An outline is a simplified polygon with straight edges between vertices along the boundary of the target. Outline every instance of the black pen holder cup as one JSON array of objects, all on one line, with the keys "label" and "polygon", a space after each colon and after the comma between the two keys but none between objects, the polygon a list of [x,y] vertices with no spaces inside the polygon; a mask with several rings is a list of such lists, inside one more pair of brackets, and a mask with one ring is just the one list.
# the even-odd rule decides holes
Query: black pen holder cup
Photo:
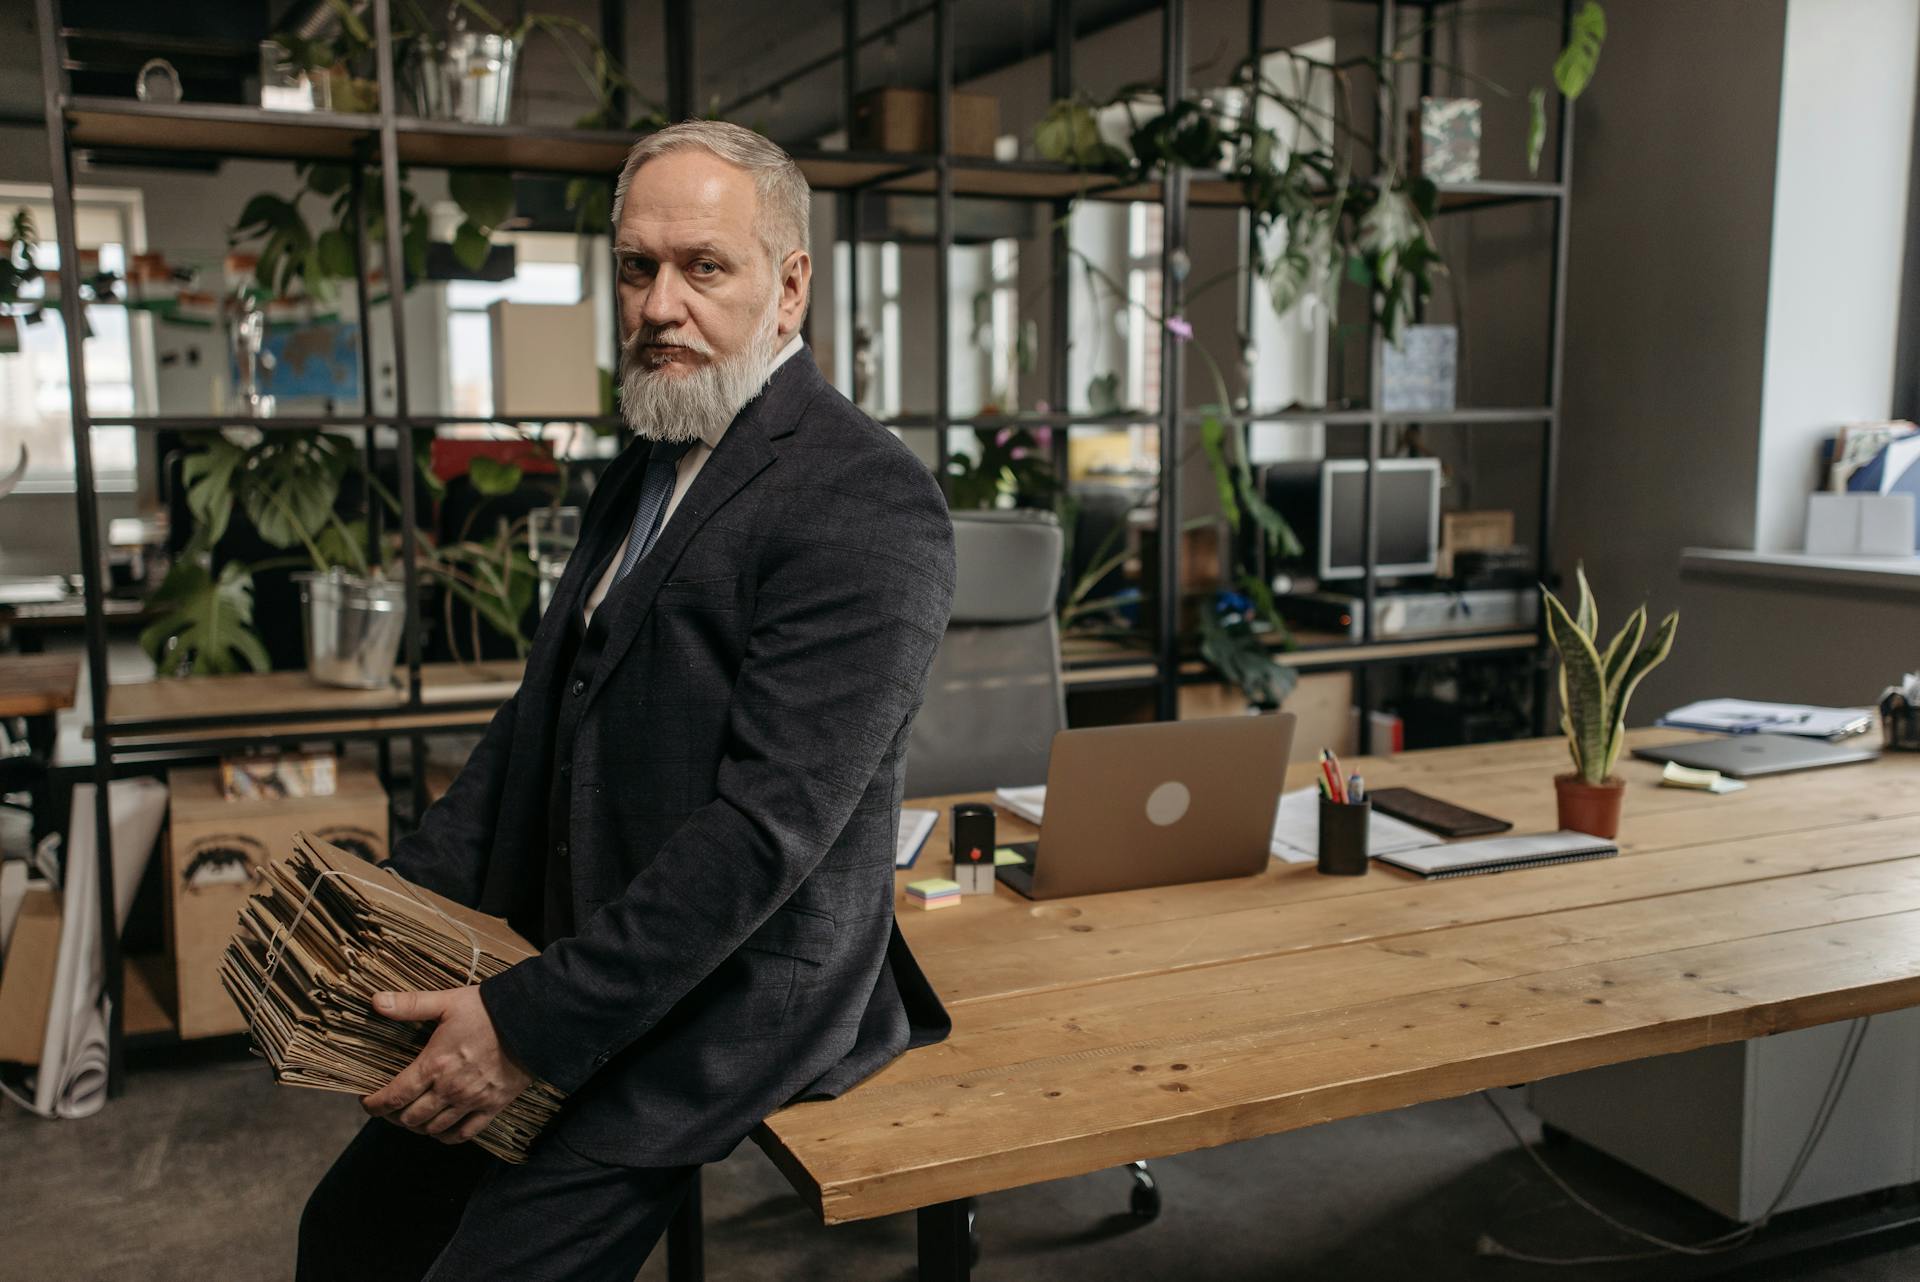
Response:
[{"label": "black pen holder cup", "polygon": [[1888,749],[1898,751],[1920,751],[1920,706],[1908,704],[1902,696],[1894,695],[1883,701],[1881,706],[1884,746]]},{"label": "black pen holder cup", "polygon": [[1318,844],[1318,871],[1324,874],[1348,876],[1363,875],[1368,872],[1369,850],[1370,798],[1354,803],[1337,803],[1323,796],[1319,798]]}]

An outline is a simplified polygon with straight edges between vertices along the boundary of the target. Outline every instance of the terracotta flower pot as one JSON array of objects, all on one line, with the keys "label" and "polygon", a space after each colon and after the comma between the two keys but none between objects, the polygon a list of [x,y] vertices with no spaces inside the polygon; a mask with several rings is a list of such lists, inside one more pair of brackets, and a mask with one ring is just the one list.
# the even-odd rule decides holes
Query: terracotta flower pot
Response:
[{"label": "terracotta flower pot", "polygon": [[1601,785],[1588,784],[1572,773],[1555,776],[1559,828],[1611,839],[1617,836],[1625,784],[1623,779],[1611,776]]}]

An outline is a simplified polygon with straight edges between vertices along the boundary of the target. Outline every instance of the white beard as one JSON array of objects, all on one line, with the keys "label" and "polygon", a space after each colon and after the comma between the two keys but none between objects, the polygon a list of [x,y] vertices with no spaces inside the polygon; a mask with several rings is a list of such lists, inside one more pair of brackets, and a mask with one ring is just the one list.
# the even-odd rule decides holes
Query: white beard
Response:
[{"label": "white beard", "polygon": [[[649,368],[637,352],[644,343],[675,342],[672,332],[645,327],[636,333],[622,352],[621,412],[630,428],[641,438],[662,443],[690,442],[715,436],[729,425],[744,406],[764,388],[770,376],[777,351],[777,305],[769,305],[764,319],[743,349],[732,356],[708,361],[685,373]],[[704,344],[680,340],[696,354],[711,356],[711,349]]]}]

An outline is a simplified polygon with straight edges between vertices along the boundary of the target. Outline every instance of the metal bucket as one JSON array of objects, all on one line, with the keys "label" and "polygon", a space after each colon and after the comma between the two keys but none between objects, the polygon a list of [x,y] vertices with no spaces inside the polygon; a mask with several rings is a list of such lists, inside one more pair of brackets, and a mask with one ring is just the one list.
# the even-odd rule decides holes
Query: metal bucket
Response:
[{"label": "metal bucket", "polygon": [[486,33],[455,32],[443,37],[419,37],[408,49],[405,67],[415,112],[422,118],[498,126],[508,123],[519,44],[511,38]]},{"label": "metal bucket", "polygon": [[338,569],[323,574],[305,573],[293,576],[301,590],[308,671],[313,680],[323,684],[350,688],[383,689],[390,686],[406,620],[404,584],[398,581],[358,578]]}]

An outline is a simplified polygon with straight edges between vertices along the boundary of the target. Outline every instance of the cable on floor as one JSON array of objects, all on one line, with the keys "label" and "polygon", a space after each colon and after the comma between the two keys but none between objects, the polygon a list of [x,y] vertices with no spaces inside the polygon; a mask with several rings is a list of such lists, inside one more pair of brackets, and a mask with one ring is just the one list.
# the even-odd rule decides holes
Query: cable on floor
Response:
[{"label": "cable on floor", "polygon": [[1775,1199],[1759,1217],[1720,1235],[1692,1243],[1673,1242],[1622,1222],[1583,1197],[1541,1157],[1535,1146],[1529,1144],[1508,1115],[1487,1091],[1479,1093],[1525,1154],[1569,1200],[1622,1235],[1650,1244],[1653,1250],[1597,1255],[1560,1257],[1536,1255],[1507,1247],[1489,1233],[1483,1233],[1476,1246],[1476,1254],[1542,1265],[1571,1266],[1642,1261],[1672,1255],[1706,1256],[1742,1248],[1767,1226],[1797,1184],[1825,1132],[1853,1070],[1871,1020],[1866,1017],[1852,1021],[1810,1129]]}]

